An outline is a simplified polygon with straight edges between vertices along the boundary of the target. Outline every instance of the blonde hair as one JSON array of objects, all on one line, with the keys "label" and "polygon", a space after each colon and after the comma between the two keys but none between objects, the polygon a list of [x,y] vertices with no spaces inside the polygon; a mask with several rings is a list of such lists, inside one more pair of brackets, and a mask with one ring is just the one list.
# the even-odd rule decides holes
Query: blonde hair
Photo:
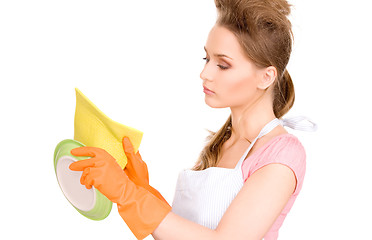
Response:
[{"label": "blonde hair", "polygon": [[[263,68],[273,66],[277,69],[277,77],[274,82],[273,91],[273,110],[276,117],[279,118],[289,111],[293,105],[295,97],[293,82],[286,68],[289,60],[292,49],[292,40],[293,36],[291,23],[287,17],[290,13],[290,6],[286,0],[214,0],[218,13],[216,24],[226,28],[235,35],[246,55],[257,66]],[[198,160],[192,170],[202,170],[210,167],[217,166],[220,156],[221,149],[224,142],[230,138],[232,121],[230,115],[224,125],[216,132],[209,131],[210,135],[207,138],[207,142],[200,155]]]}]

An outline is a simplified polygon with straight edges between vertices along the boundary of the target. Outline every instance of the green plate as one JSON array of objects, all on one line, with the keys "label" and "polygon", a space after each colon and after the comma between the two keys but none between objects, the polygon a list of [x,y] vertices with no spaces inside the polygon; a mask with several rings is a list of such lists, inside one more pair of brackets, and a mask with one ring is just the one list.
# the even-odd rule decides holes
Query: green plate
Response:
[{"label": "green plate", "polygon": [[83,171],[73,171],[68,168],[71,163],[80,160],[89,158],[87,157],[78,157],[71,155],[70,151],[75,148],[84,146],[83,144],[77,141],[68,139],[62,141],[56,146],[54,154],[54,168],[58,183],[62,191],[66,198],[79,213],[88,218],[94,220],[103,220],[108,216],[112,208],[112,202],[96,189],[93,187],[90,189],[86,189],[86,187],[80,183],[80,178]]}]

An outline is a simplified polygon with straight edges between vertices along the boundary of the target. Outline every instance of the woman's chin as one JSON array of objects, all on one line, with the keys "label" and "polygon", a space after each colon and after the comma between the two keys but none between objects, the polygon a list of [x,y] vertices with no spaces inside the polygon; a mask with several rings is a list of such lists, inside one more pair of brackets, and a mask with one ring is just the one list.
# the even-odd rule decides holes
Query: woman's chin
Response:
[{"label": "woman's chin", "polygon": [[223,108],[228,107],[216,101],[214,101],[206,96],[205,99],[205,101],[206,105],[207,105],[212,108]]}]

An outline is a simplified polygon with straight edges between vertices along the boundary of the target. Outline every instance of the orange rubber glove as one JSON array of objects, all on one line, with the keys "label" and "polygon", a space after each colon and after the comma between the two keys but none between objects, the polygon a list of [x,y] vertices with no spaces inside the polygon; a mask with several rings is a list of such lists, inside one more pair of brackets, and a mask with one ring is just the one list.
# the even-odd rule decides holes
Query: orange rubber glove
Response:
[{"label": "orange rubber glove", "polygon": [[166,201],[160,193],[155,189],[149,185],[149,178],[147,165],[143,160],[138,150],[137,153],[134,153],[134,148],[129,138],[128,137],[124,137],[122,142],[123,144],[124,151],[127,157],[127,163],[124,169],[125,172],[131,181],[135,183],[137,185],[142,187],[146,189],[160,199],[166,202]]},{"label": "orange rubber glove", "polygon": [[83,156],[92,157],[89,159],[82,160],[72,163],[69,168],[75,171],[83,171],[80,181],[82,185],[89,189],[93,186],[113,202],[117,204],[119,213],[137,239],[142,239],[151,234],[170,211],[171,207],[165,202],[161,200],[144,188],[133,183],[128,177],[113,157],[103,149],[92,147],[82,147],[71,150],[71,154],[75,156]]}]

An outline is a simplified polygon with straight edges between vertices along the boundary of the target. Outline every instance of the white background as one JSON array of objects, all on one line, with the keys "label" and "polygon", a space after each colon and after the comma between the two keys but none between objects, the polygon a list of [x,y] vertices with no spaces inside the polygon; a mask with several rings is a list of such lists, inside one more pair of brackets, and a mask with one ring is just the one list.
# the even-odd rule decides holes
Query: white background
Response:
[{"label": "white background", "polygon": [[[62,1],[45,0],[23,1],[0,1],[0,107],[1,164],[0,169],[1,239],[47,238],[56,239],[135,239],[118,214],[115,204],[109,217],[102,221],[92,221],[80,215],[65,199],[57,183],[53,167],[53,151],[58,142],[67,138],[73,138],[73,124],[75,105],[75,87],[77,87],[113,120],[144,131],[141,153],[149,168],[151,185],[158,189],[171,204],[178,172],[194,164],[207,136],[205,129],[217,130],[225,121],[228,115],[228,109],[212,109],[205,105],[199,74],[203,66],[204,46],[209,31],[217,18],[213,0],[103,1],[66,0]],[[371,185],[372,181],[371,128],[371,43],[370,1],[319,0],[307,1],[291,1],[294,6],[291,17],[295,38],[293,53],[288,67],[296,87],[296,103],[287,116],[306,115],[319,124],[319,129],[315,134],[288,130],[301,140],[307,151],[307,172],[303,189],[280,231],[280,239],[372,239],[370,234],[372,207]]]}]

